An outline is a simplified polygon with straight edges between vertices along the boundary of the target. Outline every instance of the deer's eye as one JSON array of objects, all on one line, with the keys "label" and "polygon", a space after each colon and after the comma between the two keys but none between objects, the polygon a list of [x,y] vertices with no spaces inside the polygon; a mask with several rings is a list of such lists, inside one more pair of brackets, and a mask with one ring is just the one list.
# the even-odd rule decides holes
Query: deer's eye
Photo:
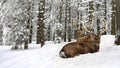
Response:
[{"label": "deer's eye", "polygon": [[101,43],[99,41],[96,43]]}]

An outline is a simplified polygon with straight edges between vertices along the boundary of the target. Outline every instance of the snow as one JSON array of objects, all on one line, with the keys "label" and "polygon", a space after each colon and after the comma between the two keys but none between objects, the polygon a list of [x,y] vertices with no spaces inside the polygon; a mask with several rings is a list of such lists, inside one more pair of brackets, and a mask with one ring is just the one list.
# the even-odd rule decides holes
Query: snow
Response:
[{"label": "snow", "polygon": [[[101,36],[101,43],[100,44],[102,48],[105,47],[109,47],[115,45],[114,42],[115,42],[114,39],[115,41],[115,36],[113,35],[105,35]],[[105,44],[106,44],[106,45],[105,46]]]},{"label": "snow", "polygon": [[77,56],[73,58],[64,59],[59,57],[59,52],[62,47],[67,43],[69,42],[66,42],[58,44],[53,44],[55,43],[51,41],[47,41],[43,47],[41,48],[40,49],[40,45],[33,43],[29,45],[29,49],[27,50],[21,49],[23,50],[10,50],[11,46],[0,46],[0,68],[119,68],[120,64],[120,46],[115,46],[114,43],[114,36],[110,35],[105,35],[101,37],[101,45],[100,45],[101,47],[99,52],[91,54],[90,53],[82,55]]}]

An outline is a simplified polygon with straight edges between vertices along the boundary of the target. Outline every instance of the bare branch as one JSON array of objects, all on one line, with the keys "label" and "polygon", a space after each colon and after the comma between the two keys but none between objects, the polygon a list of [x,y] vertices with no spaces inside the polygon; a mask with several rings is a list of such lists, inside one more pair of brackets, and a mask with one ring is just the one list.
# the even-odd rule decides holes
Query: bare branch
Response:
[{"label": "bare branch", "polygon": [[107,29],[107,24],[105,19],[103,19],[104,27],[103,25],[103,30],[100,31],[100,35],[102,35],[102,33],[104,33]]}]

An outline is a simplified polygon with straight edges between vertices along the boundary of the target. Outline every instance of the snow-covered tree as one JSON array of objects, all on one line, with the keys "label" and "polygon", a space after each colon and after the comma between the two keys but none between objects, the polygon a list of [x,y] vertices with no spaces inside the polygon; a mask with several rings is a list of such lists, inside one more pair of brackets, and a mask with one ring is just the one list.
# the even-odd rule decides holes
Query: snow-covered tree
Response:
[{"label": "snow-covered tree", "polygon": [[[42,47],[44,45],[44,41],[53,41],[58,43],[62,41],[71,41],[71,39],[77,39],[78,36],[81,31],[85,34],[89,34],[83,30],[83,26],[82,24],[84,23],[88,30],[93,32],[99,35],[100,34],[100,30],[104,28],[103,20],[105,20],[107,24],[106,27],[106,34],[116,34],[117,31],[117,37],[119,33],[119,29],[115,29],[119,27],[120,26],[116,26],[117,18],[117,16],[114,11],[116,7],[115,7],[114,3],[116,4],[115,0],[33,0],[24,0],[26,1],[18,0],[11,0],[13,1],[5,0],[1,0],[0,3],[0,24],[4,25],[3,26],[3,43],[8,42],[8,41],[12,43],[8,43],[10,44],[14,43],[15,46],[12,46],[15,48],[16,45],[18,49],[17,43],[18,44],[22,45],[21,44],[16,42],[20,40],[23,41],[25,48],[28,48],[28,44],[34,40],[38,43],[42,43],[41,44]],[[22,37],[24,39],[19,39]],[[34,30],[34,34],[33,32]]]},{"label": "snow-covered tree", "polygon": [[[31,12],[32,12],[32,5],[33,1],[31,0],[22,1],[16,0],[8,1],[10,0],[4,0],[2,1],[3,3],[1,5],[2,8],[0,12],[1,12],[1,13],[0,17],[1,16],[0,20],[3,26],[3,32],[7,30],[4,29],[7,27],[10,29],[6,31],[8,32],[4,34],[6,36],[4,37],[3,35],[3,39],[8,39],[2,42],[5,42],[3,43],[11,42],[12,45],[13,43],[13,45],[12,49],[16,49],[20,46],[17,45],[22,45],[22,43],[26,43],[24,45],[26,46],[23,48],[27,49],[28,47],[28,43],[31,36],[31,34],[30,34],[32,29],[30,29],[32,26],[32,17],[33,19],[32,15],[33,16]],[[20,41],[19,43],[17,42]]]},{"label": "snow-covered tree", "polygon": [[45,26],[44,23],[45,25],[44,20],[45,6],[45,0],[40,0],[39,5],[39,10],[38,8],[39,13],[38,11],[38,17],[37,30],[37,44],[40,44],[41,42],[41,48],[44,44],[44,40],[45,42],[44,37],[44,32],[45,28],[44,30]]},{"label": "snow-covered tree", "polygon": [[46,2],[45,5],[46,3],[45,8],[46,8],[45,11],[45,29],[46,27],[45,32],[45,36],[46,40],[47,40],[51,41],[49,40],[56,42],[56,38],[58,41],[58,38],[61,43],[60,39],[62,39],[63,33],[62,26],[63,28],[63,19],[62,21],[63,14],[61,14],[59,13],[64,11],[60,11],[63,9],[59,9],[59,7],[63,7],[64,6],[60,5],[64,3],[61,1],[51,0],[53,1],[49,0],[44,1]]}]

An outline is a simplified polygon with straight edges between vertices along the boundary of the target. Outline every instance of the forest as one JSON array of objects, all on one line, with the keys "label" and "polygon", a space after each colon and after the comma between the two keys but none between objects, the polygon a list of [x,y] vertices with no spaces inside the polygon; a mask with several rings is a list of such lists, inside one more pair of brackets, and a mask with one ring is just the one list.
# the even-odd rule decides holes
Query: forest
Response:
[{"label": "forest", "polygon": [[96,34],[99,35],[102,30],[105,30],[105,32],[101,34],[104,35],[115,35],[116,39],[115,44],[120,45],[120,25],[119,21],[120,13],[119,15],[120,4],[119,6],[120,1],[118,0],[0,0],[0,29],[1,45],[12,45],[13,47],[13,49],[17,49],[19,46],[23,44],[24,45],[24,49],[28,49],[28,45],[34,41],[37,43],[35,44],[40,44],[40,48],[41,47],[44,45],[45,41],[54,41],[54,43],[69,42],[73,40],[78,38],[80,32],[82,31],[85,35],[90,34],[87,32],[83,29],[85,26],[87,30]]},{"label": "forest", "polygon": [[120,22],[120,0],[0,0],[0,68],[120,68]]}]

